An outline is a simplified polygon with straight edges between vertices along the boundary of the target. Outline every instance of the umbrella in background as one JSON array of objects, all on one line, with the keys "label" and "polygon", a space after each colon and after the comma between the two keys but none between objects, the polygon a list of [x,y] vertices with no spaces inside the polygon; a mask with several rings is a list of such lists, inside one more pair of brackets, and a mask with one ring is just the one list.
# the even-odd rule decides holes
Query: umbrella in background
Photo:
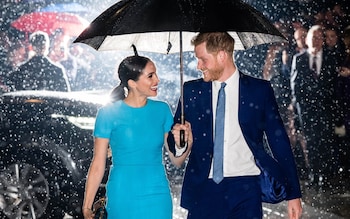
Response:
[{"label": "umbrella in background", "polygon": [[[251,6],[238,0],[121,0],[109,8],[97,17],[78,37],[74,42],[81,42],[89,45],[97,50],[130,50],[132,45],[135,45],[138,50],[143,51],[165,53],[180,52],[180,65],[181,101],[183,97],[183,70],[182,55],[183,51],[193,51],[193,47],[190,43],[193,36],[198,32],[228,31],[236,40],[236,49],[244,49],[257,45],[285,40],[282,35],[270,21]],[[182,114],[181,119],[184,124],[183,108],[182,104],[181,109]]]},{"label": "umbrella in background", "polygon": [[53,34],[56,29],[63,29],[66,34],[73,37],[78,35],[87,27],[89,23],[84,19],[76,14],[57,12],[33,12],[31,13],[25,14],[20,17],[11,23],[11,26],[17,29],[26,33],[32,33],[36,31],[43,31],[49,34]]},{"label": "umbrella in background", "polygon": [[72,2],[70,3],[59,3],[53,4],[53,3],[37,10],[37,11],[42,12],[62,12],[78,14],[84,14],[90,11],[89,10],[87,7],[86,7],[78,3]]}]

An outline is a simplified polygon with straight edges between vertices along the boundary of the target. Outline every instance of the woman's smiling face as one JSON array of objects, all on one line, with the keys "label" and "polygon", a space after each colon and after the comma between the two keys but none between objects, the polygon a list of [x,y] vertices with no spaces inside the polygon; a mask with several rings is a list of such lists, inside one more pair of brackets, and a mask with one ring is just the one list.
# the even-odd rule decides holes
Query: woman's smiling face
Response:
[{"label": "woman's smiling face", "polygon": [[156,68],[154,63],[150,61],[146,65],[141,74],[139,78],[136,82],[135,92],[136,92],[147,97],[152,97],[157,96],[157,91],[158,87],[159,79],[156,72]]}]

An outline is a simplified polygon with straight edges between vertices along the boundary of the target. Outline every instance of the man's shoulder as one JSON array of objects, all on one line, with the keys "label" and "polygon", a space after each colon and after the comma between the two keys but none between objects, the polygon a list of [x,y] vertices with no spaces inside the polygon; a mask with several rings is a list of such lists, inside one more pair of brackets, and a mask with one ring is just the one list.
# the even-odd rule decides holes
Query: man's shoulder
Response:
[{"label": "man's shoulder", "polygon": [[62,65],[55,63],[48,58],[46,57],[43,58],[45,62],[46,62],[49,67],[50,65],[50,68],[56,69],[58,71],[63,71],[63,69],[64,69]]},{"label": "man's shoulder", "polygon": [[309,54],[305,49],[305,51],[295,54],[294,57],[295,58],[299,60],[308,60],[309,58]]},{"label": "man's shoulder", "polygon": [[48,68],[52,69],[63,70],[63,67],[52,62],[49,58],[42,56],[34,56],[20,66],[19,68],[39,68]]},{"label": "man's shoulder", "polygon": [[210,87],[212,83],[211,81],[207,82],[202,79],[204,78],[197,78],[199,79],[195,79],[184,82],[184,86],[187,87],[199,87],[197,88],[201,87],[208,88],[208,86]]},{"label": "man's shoulder", "polygon": [[[337,63],[337,56],[331,53],[326,51],[326,49],[323,49],[322,54],[323,61],[327,63],[327,65],[334,65]],[[327,66],[329,67],[331,66]]]},{"label": "man's shoulder", "polygon": [[202,79],[204,78],[198,78],[200,79],[189,80],[191,81],[186,81],[183,86],[185,96],[189,95],[190,96],[195,95],[193,96],[200,95],[209,94],[211,91],[211,86],[212,82],[207,82]]},{"label": "man's shoulder", "polygon": [[199,78],[191,80],[185,82],[184,84],[191,85],[204,83],[208,83],[209,82],[204,82],[203,78]]},{"label": "man's shoulder", "polygon": [[269,84],[270,82],[264,79],[255,77],[244,73],[240,72],[240,82],[243,84],[248,84],[257,85],[262,84],[260,85],[265,84]]}]

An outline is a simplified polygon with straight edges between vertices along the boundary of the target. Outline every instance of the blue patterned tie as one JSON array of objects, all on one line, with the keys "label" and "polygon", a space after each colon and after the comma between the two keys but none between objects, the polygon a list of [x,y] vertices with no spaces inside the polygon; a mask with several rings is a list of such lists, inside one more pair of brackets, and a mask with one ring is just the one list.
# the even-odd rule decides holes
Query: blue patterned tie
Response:
[{"label": "blue patterned tie", "polygon": [[218,184],[222,181],[223,177],[223,157],[224,135],[224,131],[225,109],[225,92],[224,87],[225,89],[226,83],[222,81],[221,86],[221,87],[219,91],[217,105],[216,109],[215,126],[214,150],[213,155],[213,180]]}]

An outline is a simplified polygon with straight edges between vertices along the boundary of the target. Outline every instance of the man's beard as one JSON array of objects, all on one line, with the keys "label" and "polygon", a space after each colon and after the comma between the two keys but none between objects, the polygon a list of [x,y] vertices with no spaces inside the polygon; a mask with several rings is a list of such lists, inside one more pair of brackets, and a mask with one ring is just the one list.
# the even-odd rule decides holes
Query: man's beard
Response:
[{"label": "man's beard", "polygon": [[207,73],[207,77],[203,77],[205,81],[213,81],[217,80],[222,76],[224,68],[220,66],[217,66],[217,65],[212,69],[211,70],[207,69],[206,75]]}]

